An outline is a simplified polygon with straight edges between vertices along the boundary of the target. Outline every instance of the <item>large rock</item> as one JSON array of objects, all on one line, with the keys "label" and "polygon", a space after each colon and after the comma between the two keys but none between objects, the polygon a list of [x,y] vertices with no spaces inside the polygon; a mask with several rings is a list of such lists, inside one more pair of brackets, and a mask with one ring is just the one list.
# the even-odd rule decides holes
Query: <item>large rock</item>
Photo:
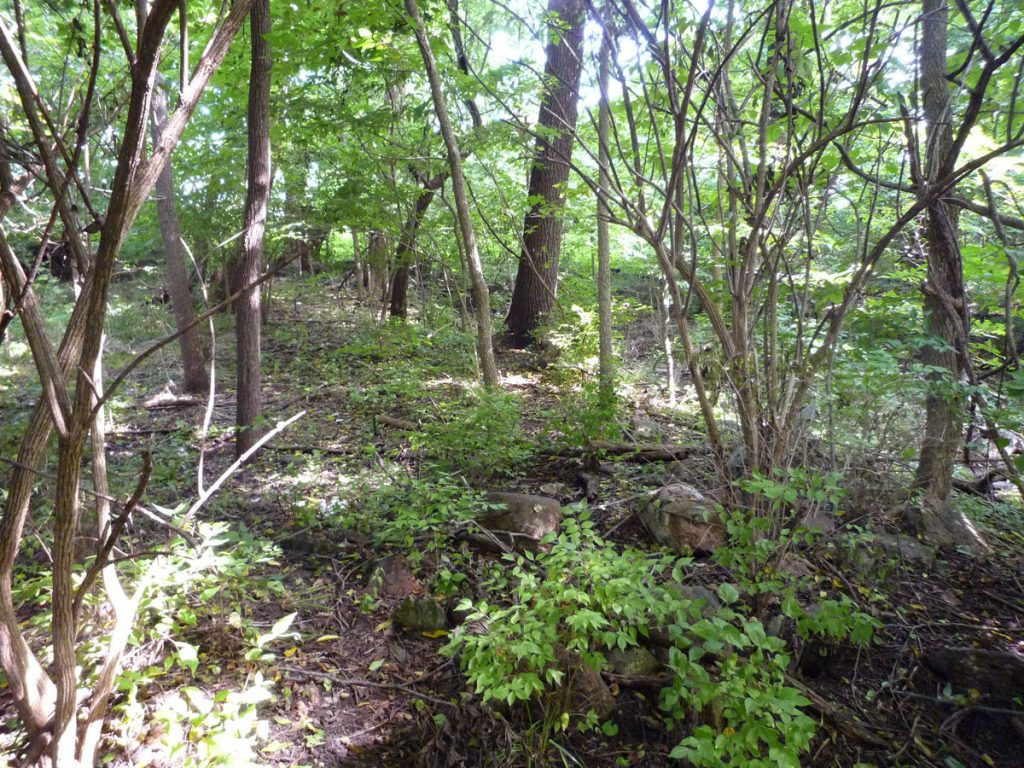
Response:
[{"label": "large rock", "polygon": [[640,515],[642,522],[655,540],[681,554],[696,552],[710,553],[726,544],[725,530],[718,522],[714,504],[693,487],[683,483],[675,483],[663,487],[655,493],[641,511]]},{"label": "large rock", "polygon": [[560,667],[565,673],[562,685],[554,692],[559,698],[558,704],[563,710],[582,715],[593,710],[601,720],[608,719],[615,711],[615,701],[610,689],[598,672],[585,664],[577,653],[569,651],[563,646],[555,645],[555,653]]},{"label": "large rock", "polygon": [[936,675],[947,681],[957,690],[966,691],[974,689],[980,692],[985,700],[1013,707],[1015,698],[1024,693],[1024,657],[1014,652],[967,647],[963,648],[935,648],[924,655],[924,662]]},{"label": "large rock", "polygon": [[486,500],[496,507],[481,515],[478,521],[502,545],[517,551],[529,549],[536,550],[544,536],[557,531],[562,519],[561,504],[555,499],[543,496],[505,492],[489,492]]},{"label": "large rock", "polygon": [[442,630],[448,628],[447,614],[444,606],[431,598],[406,598],[398,606],[392,615],[393,624],[401,629],[412,632],[428,632]]},{"label": "large rock", "polygon": [[609,668],[613,673],[630,678],[646,677],[654,674],[660,668],[660,664],[655,656],[645,648],[638,646],[632,646],[624,649],[614,648],[607,652],[606,657]]}]

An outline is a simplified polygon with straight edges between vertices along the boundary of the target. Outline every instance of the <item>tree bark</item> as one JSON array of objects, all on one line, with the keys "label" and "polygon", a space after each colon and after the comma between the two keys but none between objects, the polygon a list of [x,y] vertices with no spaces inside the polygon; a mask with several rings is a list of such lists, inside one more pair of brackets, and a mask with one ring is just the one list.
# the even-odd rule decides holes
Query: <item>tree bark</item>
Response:
[{"label": "tree bark", "polygon": [[582,65],[582,41],[586,7],[586,0],[549,0],[549,40],[547,47],[543,95],[539,116],[539,132],[528,187],[529,200],[536,200],[525,216],[521,252],[516,280],[506,321],[509,345],[521,348],[532,343],[532,333],[554,304],[557,294],[557,276],[563,228],[563,210],[577,116],[577,105]]},{"label": "tree bark", "polygon": [[[178,215],[172,164],[169,160],[155,182],[157,212],[161,231],[168,294],[177,329],[190,328],[179,339],[183,373],[183,389],[187,392],[197,394],[205,391],[209,383],[205,357],[198,330],[194,325],[195,313],[189,283]],[[167,117],[167,97],[159,82],[153,93],[151,129],[154,143],[159,144]]]},{"label": "tree bark", "polygon": [[[612,329],[611,283],[608,197],[611,193],[611,182],[609,171],[611,161],[609,147],[611,118],[608,95],[609,75],[610,41],[603,36],[599,56],[599,79],[600,97],[598,123],[599,165],[599,189],[597,197],[597,278],[599,333],[599,396],[602,405],[610,407],[615,405],[615,371]],[[605,30],[606,37],[611,32]]]},{"label": "tree bark", "polygon": [[[245,232],[241,257],[237,265],[234,284],[240,286],[247,285],[258,279],[263,267],[263,250],[271,183],[271,163],[269,118],[271,55],[267,37],[271,28],[269,0],[255,0],[250,15],[251,53],[251,69],[248,108],[248,137],[247,190],[244,220]],[[261,381],[261,289],[254,287],[242,295],[235,304],[237,387],[236,422],[236,456],[240,456],[254,446],[259,439],[261,431],[258,422],[262,414],[260,397]]]},{"label": "tree bark", "polygon": [[[976,540],[967,521],[951,504],[953,470],[962,434],[965,402],[959,383],[962,371],[958,349],[969,322],[961,256],[959,248],[956,211],[937,199],[927,207],[924,241],[927,260],[927,278],[924,297],[925,329],[931,338],[922,351],[922,362],[937,372],[929,375],[929,391],[926,397],[926,420],[915,484],[922,496],[919,515],[911,515],[909,521],[928,539],[939,544],[971,544]],[[950,160],[953,145],[947,65],[948,7],[945,0],[923,0],[920,55],[922,95],[928,147],[920,186],[926,191]]]},{"label": "tree bark", "polygon": [[437,192],[444,185],[449,173],[445,171],[424,183],[423,190],[414,202],[402,230],[395,253],[395,268],[390,291],[390,317],[405,319],[408,313],[408,289],[410,265],[416,254],[418,230],[424,216]]},{"label": "tree bark", "polygon": [[405,7],[414,25],[417,44],[420,50],[430,85],[433,103],[447,151],[458,222],[470,275],[477,323],[477,349],[485,386],[495,389],[501,382],[493,352],[489,295],[477,246],[466,190],[461,155],[450,120],[432,50],[415,0],[405,0]]}]

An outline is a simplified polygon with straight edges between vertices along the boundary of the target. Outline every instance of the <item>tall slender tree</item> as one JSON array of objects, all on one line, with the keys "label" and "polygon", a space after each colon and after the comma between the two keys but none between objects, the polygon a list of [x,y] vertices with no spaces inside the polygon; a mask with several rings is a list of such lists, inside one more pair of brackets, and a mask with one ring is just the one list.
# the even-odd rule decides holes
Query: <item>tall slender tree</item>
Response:
[{"label": "tall slender tree", "polygon": [[531,342],[533,332],[554,304],[557,294],[557,277],[563,227],[563,210],[578,110],[577,106],[582,66],[582,38],[587,6],[585,0],[550,0],[548,10],[549,40],[547,44],[543,94],[539,114],[538,137],[528,185],[529,200],[533,202],[524,219],[522,246],[515,284],[506,321],[509,345],[524,348]]},{"label": "tall slender tree", "polygon": [[[248,142],[247,183],[242,254],[236,266],[234,286],[251,285],[260,275],[264,263],[263,250],[271,184],[271,155],[269,122],[271,59],[270,45],[267,37],[271,30],[269,0],[255,0],[250,13],[251,67],[248,107]],[[244,293],[235,304],[237,387],[236,420],[236,455],[240,456],[255,445],[260,435],[259,422],[262,412],[260,396],[261,380],[261,289],[255,286]]]},{"label": "tall slender tree", "polygon": [[423,22],[415,0],[405,0],[406,11],[413,23],[417,43],[422,56],[441,133],[445,143],[455,202],[456,214],[471,282],[477,325],[477,350],[485,386],[491,388],[500,385],[500,377],[493,352],[490,303],[488,289],[483,272],[470,211],[461,156],[457,141],[449,116],[440,78]]},{"label": "tall slender tree", "polygon": [[[155,185],[157,213],[160,226],[165,268],[166,286],[178,331],[186,329],[179,339],[183,376],[183,388],[186,392],[197,393],[204,391],[209,383],[206,367],[205,355],[195,321],[195,313],[190,288],[178,211],[172,163],[168,160]],[[154,143],[159,145],[167,119],[167,98],[159,77],[153,93],[151,112],[151,130]]]}]

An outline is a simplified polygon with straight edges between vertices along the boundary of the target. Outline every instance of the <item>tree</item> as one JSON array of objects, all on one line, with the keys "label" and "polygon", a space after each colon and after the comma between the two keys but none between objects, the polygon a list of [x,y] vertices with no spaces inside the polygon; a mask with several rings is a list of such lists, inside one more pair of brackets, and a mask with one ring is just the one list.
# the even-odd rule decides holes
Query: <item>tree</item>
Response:
[{"label": "tree", "polygon": [[[255,283],[263,268],[263,249],[271,187],[271,158],[269,118],[271,58],[269,41],[270,21],[269,0],[255,0],[250,17],[251,51],[251,71],[248,110],[248,141],[247,186],[242,254],[236,266],[234,286],[239,287]],[[236,426],[236,455],[240,457],[258,442],[260,435],[259,421],[262,411],[260,397],[261,335],[262,317],[260,288],[254,287],[245,292],[235,305],[235,321],[237,381]]]},{"label": "tree", "polygon": [[460,151],[448,114],[447,106],[429,40],[415,0],[405,0],[406,11],[413,23],[416,41],[421,53],[429,84],[435,112],[446,147],[458,222],[467,267],[470,275],[477,325],[477,350],[485,386],[496,387],[500,385],[500,377],[494,357],[492,341],[491,318],[489,295],[481,264],[465,186],[465,179]]},{"label": "tree", "polygon": [[[920,508],[909,515],[911,523],[927,538],[939,544],[979,544],[979,536],[963,515],[952,507],[953,471],[963,432],[966,396],[960,385],[962,376],[975,388],[974,398],[984,414],[985,406],[979,394],[968,347],[971,320],[959,240],[957,208],[941,196],[928,200],[924,225],[924,251],[927,262],[927,280],[924,286],[925,325],[931,339],[922,347],[922,360],[929,369],[930,386],[926,399],[926,418],[915,482],[922,495]],[[958,123],[951,98],[947,57],[950,6],[939,0],[923,0],[919,51],[921,104],[925,127],[925,149],[917,148],[912,174],[919,197],[928,194],[942,177],[950,175],[958,162],[967,136],[984,110],[988,87],[997,72],[1024,43],[1024,37],[1013,38],[998,54],[991,49],[984,34],[988,11],[979,25],[965,1],[957,3],[971,33],[968,60],[960,69],[966,79],[972,55],[981,57],[981,68],[969,90],[970,97]],[[1019,484],[1020,479],[1003,451],[1004,463]],[[957,197],[952,184],[945,192],[950,197]],[[1014,137],[1006,136],[1009,145]]]},{"label": "tree", "polygon": [[584,0],[550,0],[548,11],[549,40],[547,46],[542,98],[539,115],[535,156],[531,167],[528,188],[530,209],[525,216],[519,265],[506,323],[509,343],[515,347],[525,347],[531,342],[532,333],[555,302],[563,220],[562,216],[577,118],[577,104],[582,68],[582,41],[586,7]]},{"label": "tree", "polygon": [[[209,379],[207,373],[205,355],[195,322],[195,313],[190,287],[178,211],[172,164],[169,160],[158,178],[155,189],[157,210],[162,240],[167,290],[178,330],[185,329],[179,340],[182,363],[184,392],[201,393],[208,387]],[[159,145],[167,119],[167,98],[159,77],[153,93],[151,128],[154,143]]]},{"label": "tree", "polygon": [[[224,17],[182,90],[180,104],[168,121],[163,138],[148,157],[143,151],[150,99],[165,31],[177,3],[155,0],[133,49],[124,36],[130,87],[109,202],[101,226],[96,254],[78,261],[88,271],[59,347],[55,349],[47,336],[40,305],[4,233],[0,230],[0,255],[3,276],[12,292],[24,297],[18,309],[44,392],[23,435],[18,465],[12,473],[0,525],[0,659],[18,711],[32,740],[29,762],[35,762],[49,749],[54,766],[94,765],[98,731],[128,634],[121,617],[99,670],[98,680],[79,717],[79,660],[76,655],[79,604],[93,583],[88,577],[79,587],[74,583],[75,541],[81,514],[79,495],[84,451],[100,400],[93,377],[101,353],[110,279],[121,246],[203,92],[247,14],[250,0],[237,0]],[[53,512],[52,618],[53,676],[40,664],[23,636],[12,598],[12,573],[30,506],[36,470],[43,460],[51,430],[59,434]],[[63,145],[50,127],[54,125],[5,23],[0,23],[0,51],[19,92],[22,118],[29,127],[54,207],[64,219],[71,211],[68,183],[73,183],[80,151],[60,155],[67,164],[61,170],[51,148]],[[94,7],[93,83],[99,53],[100,15],[98,2]],[[78,255],[85,256],[77,227],[64,227]],[[114,527],[99,532],[102,541],[111,546],[118,533]],[[87,116],[94,91],[90,85],[80,113]],[[78,373],[70,393],[65,383],[74,370]],[[143,472],[137,492],[145,488],[147,473]],[[75,183],[84,206],[87,192]],[[130,499],[123,515],[129,514],[134,503]]]}]

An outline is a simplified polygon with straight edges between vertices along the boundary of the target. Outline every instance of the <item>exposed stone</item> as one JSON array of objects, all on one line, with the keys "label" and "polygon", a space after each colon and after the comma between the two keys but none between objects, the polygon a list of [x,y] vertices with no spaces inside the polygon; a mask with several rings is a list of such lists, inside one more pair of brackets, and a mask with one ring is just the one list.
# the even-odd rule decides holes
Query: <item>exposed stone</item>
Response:
[{"label": "exposed stone", "polygon": [[608,686],[598,672],[585,664],[577,653],[568,651],[564,646],[556,645],[555,651],[559,666],[565,673],[564,682],[556,691],[556,695],[565,697],[559,704],[569,711],[579,714],[584,714],[593,710],[601,720],[609,718],[615,710],[615,700]]},{"label": "exposed stone", "polygon": [[398,606],[392,615],[393,624],[401,629],[412,632],[426,632],[446,629],[448,625],[446,612],[443,606],[435,600],[428,598],[406,598]]},{"label": "exposed stone", "polygon": [[654,674],[659,668],[660,664],[653,654],[645,648],[638,646],[633,646],[623,649],[615,648],[606,653],[606,657],[610,670],[616,674],[631,678],[644,677]]},{"label": "exposed stone", "polygon": [[779,562],[777,570],[781,573],[797,578],[808,577],[813,576],[816,571],[815,567],[808,561],[804,558],[792,552],[786,552]]},{"label": "exposed stone", "polygon": [[371,579],[371,585],[380,589],[388,597],[402,598],[423,592],[423,586],[414,575],[405,557],[395,555],[383,559],[378,564]]},{"label": "exposed stone", "polygon": [[665,486],[657,491],[641,511],[640,518],[651,535],[657,542],[682,554],[697,552],[709,553],[726,544],[725,531],[717,521],[713,503],[693,487],[683,483],[675,483]]},{"label": "exposed stone", "polygon": [[479,523],[502,543],[515,550],[536,549],[542,537],[557,531],[562,519],[561,505],[557,500],[548,497],[517,493],[497,492],[489,492],[486,499],[497,507],[480,516]]},{"label": "exposed stone", "polygon": [[972,689],[978,690],[987,701],[1008,705],[1024,691],[1024,657],[1016,653],[978,648],[937,648],[924,655],[924,662],[931,670],[958,690],[965,691]]},{"label": "exposed stone", "polygon": [[679,593],[682,597],[696,603],[700,610],[701,618],[710,618],[715,615],[721,606],[720,600],[712,590],[700,585],[694,585],[671,583],[667,586]]},{"label": "exposed stone", "polygon": [[934,566],[936,555],[934,548],[923,543],[911,536],[883,532],[874,534],[873,545],[898,558],[908,565],[928,569]]}]

